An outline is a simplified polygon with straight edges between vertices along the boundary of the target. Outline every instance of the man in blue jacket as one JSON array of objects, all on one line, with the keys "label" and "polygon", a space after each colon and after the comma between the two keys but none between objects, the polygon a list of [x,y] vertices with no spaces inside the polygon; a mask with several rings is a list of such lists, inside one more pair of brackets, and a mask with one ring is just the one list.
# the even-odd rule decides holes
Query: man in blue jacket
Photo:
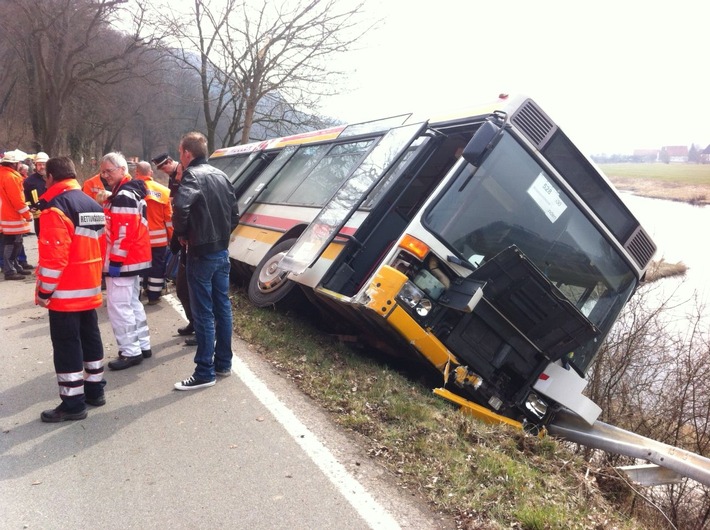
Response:
[{"label": "man in blue jacket", "polygon": [[183,135],[179,146],[180,160],[183,169],[182,178],[174,198],[173,211],[173,232],[187,249],[187,263],[186,268],[190,302],[197,344],[197,349],[194,360],[196,365],[193,375],[175,384],[176,390],[189,390],[213,386],[217,376],[229,376],[231,372],[232,352],[231,348],[232,328],[232,310],[228,294],[230,264],[227,250],[231,233],[237,226],[239,217],[234,189],[224,173],[207,163],[208,150],[206,137],[197,131]]}]

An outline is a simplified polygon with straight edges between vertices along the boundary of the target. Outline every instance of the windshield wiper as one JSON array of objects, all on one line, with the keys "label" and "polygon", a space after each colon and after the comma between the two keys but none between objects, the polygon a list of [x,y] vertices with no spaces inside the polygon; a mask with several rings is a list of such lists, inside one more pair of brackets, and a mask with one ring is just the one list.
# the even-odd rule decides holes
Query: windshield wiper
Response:
[{"label": "windshield wiper", "polygon": [[453,255],[447,255],[447,261],[454,264],[458,265],[471,271],[474,271],[478,268],[465,260],[463,260]]}]

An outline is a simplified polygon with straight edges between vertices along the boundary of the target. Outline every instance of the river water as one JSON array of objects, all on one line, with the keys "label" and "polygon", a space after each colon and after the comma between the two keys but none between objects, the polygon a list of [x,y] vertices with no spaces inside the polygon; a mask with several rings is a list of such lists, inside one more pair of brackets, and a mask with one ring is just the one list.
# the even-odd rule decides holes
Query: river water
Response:
[{"label": "river water", "polygon": [[662,297],[669,297],[673,305],[679,305],[673,312],[673,320],[677,320],[679,324],[689,321],[687,315],[695,313],[695,307],[705,306],[703,313],[707,319],[710,315],[710,240],[706,231],[710,226],[710,208],[706,206],[695,206],[680,202],[646,198],[626,193],[621,193],[623,200],[636,216],[658,247],[654,260],[664,259],[668,263],[682,262],[689,268],[684,278],[669,278],[660,281]]}]

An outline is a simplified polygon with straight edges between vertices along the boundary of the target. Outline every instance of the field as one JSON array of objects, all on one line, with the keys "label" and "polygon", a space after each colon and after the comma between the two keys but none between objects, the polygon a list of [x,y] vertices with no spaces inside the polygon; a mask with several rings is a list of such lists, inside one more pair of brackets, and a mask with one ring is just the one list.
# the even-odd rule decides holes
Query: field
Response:
[{"label": "field", "polygon": [[704,164],[664,164],[660,163],[648,164],[618,163],[620,164],[599,164],[601,169],[618,189],[631,192],[641,196],[678,201],[701,205],[710,204],[710,165]]}]

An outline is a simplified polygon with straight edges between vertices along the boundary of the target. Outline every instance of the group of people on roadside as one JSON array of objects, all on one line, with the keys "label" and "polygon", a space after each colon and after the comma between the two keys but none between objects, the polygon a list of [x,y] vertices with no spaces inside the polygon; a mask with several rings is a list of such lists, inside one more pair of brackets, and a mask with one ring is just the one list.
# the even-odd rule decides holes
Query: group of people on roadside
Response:
[{"label": "group of people on roadside", "polygon": [[[25,153],[17,149],[3,154],[0,164],[0,265],[5,280],[21,280],[32,274],[34,266],[28,263],[24,248],[23,239],[30,231],[29,219],[35,218],[35,233],[38,233],[38,212],[31,208],[33,200],[44,192],[44,167],[48,158],[46,154],[41,152],[31,158]],[[31,163],[36,170],[28,176],[29,168]],[[40,189],[38,182],[42,183]]]},{"label": "group of people on roadside", "polygon": [[[118,345],[118,357],[107,364],[112,371],[134,367],[153,354],[145,309],[140,299],[144,291],[149,305],[157,304],[164,287],[163,267],[168,246],[182,256],[176,289],[189,323],[177,331],[182,335],[193,335],[197,348],[193,375],[174,384],[176,390],[189,390],[214,386],[217,376],[230,376],[232,360],[232,313],[229,298],[228,240],[239,219],[234,189],[224,173],[207,163],[207,142],[203,133],[186,133],[179,143],[179,165],[166,154],[152,159],[157,168],[170,175],[170,188],[153,181],[149,162],[138,162],[135,179],[129,174],[126,159],[119,152],[107,153],[101,160],[99,173],[79,186],[73,161],[67,157],[47,158],[45,170],[45,189],[34,204],[12,202],[18,225],[29,225],[33,210],[39,211],[37,227],[39,264],[36,269],[35,303],[47,309],[61,404],[40,414],[43,422],[56,422],[85,419],[88,407],[105,405],[103,347],[96,310],[103,302],[102,287],[105,283],[107,313]],[[4,189],[6,179],[21,178],[13,162],[2,159],[0,174],[0,190]]]}]

